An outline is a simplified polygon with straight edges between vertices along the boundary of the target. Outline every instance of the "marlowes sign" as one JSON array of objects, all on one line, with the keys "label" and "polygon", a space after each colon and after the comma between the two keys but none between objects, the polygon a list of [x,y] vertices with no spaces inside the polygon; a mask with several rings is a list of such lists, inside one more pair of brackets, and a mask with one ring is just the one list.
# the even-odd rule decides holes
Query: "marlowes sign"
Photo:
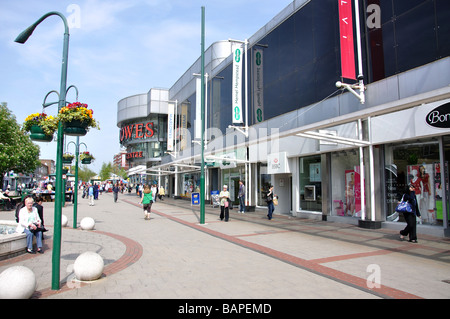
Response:
[{"label": "marlowes sign", "polygon": [[140,139],[149,138],[153,137],[154,133],[154,126],[153,122],[149,122],[145,123],[141,123],[128,125],[124,126],[121,128],[120,137],[120,142],[123,142],[124,140],[133,139]]}]

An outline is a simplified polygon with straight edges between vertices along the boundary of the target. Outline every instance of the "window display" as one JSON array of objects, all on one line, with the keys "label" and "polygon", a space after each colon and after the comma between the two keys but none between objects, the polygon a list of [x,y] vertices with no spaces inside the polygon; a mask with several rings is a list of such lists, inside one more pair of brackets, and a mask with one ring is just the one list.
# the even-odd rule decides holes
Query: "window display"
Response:
[{"label": "window display", "polygon": [[410,182],[415,186],[415,191],[421,215],[420,223],[435,225],[442,225],[442,198],[441,169],[439,159],[439,145],[437,140],[425,140],[420,142],[403,143],[387,145],[385,149],[385,181],[386,205],[387,209],[386,216],[386,221],[404,222],[403,215],[395,212],[395,208]]},{"label": "window display", "polygon": [[340,151],[332,154],[332,196],[332,215],[337,216],[346,216],[360,218],[362,205],[361,198],[361,182],[359,160],[359,156],[357,150],[349,150],[345,151]]}]

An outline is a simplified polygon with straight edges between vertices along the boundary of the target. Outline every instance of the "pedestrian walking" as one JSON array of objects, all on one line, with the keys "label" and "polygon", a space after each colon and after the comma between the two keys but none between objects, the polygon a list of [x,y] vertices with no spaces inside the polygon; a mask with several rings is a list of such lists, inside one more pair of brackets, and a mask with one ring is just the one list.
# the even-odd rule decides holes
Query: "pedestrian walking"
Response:
[{"label": "pedestrian walking", "polygon": [[225,219],[225,222],[228,222],[229,218],[229,202],[230,194],[227,188],[227,184],[223,186],[223,191],[220,192],[219,196],[220,204],[220,208],[221,212],[220,213],[220,219],[221,221]]},{"label": "pedestrian walking", "polygon": [[271,185],[267,194],[266,199],[268,207],[268,214],[267,216],[269,220],[272,220],[272,216],[275,209],[274,204],[274,199],[278,199],[278,197],[277,195],[273,193],[274,187]]},{"label": "pedestrian walking", "polygon": [[410,183],[408,188],[405,192],[402,198],[402,201],[409,203],[411,207],[412,211],[410,212],[403,212],[404,217],[407,224],[405,228],[400,231],[400,239],[403,240],[409,235],[409,242],[417,243],[416,224],[417,224],[416,217],[421,217],[415,192],[415,188],[414,184]]},{"label": "pedestrian walking", "polygon": [[158,194],[158,189],[156,184],[155,184],[151,186],[151,190],[153,199],[153,202],[156,202],[157,192]]},{"label": "pedestrian walking", "polygon": [[242,180],[240,180],[239,183],[239,190],[238,195],[240,210],[239,208],[239,213],[245,213],[245,186]]},{"label": "pedestrian walking", "polygon": [[94,200],[98,200],[98,196],[99,190],[98,184],[94,183],[93,189],[94,191]]},{"label": "pedestrian walking", "polygon": [[92,184],[89,184],[88,193],[89,202],[89,206],[94,206],[94,188]]},{"label": "pedestrian walking", "polygon": [[143,204],[144,214],[145,221],[150,219],[151,208],[153,201],[153,197],[151,189],[150,190],[149,186],[145,185],[144,188],[141,198],[141,199],[140,203]]},{"label": "pedestrian walking", "polygon": [[163,199],[165,195],[165,190],[164,186],[162,186],[159,188],[159,192],[158,196],[161,202],[162,200],[163,202]]},{"label": "pedestrian walking", "polygon": [[116,203],[117,202],[119,189],[118,183],[116,183],[113,187],[112,189],[113,193],[114,202]]}]

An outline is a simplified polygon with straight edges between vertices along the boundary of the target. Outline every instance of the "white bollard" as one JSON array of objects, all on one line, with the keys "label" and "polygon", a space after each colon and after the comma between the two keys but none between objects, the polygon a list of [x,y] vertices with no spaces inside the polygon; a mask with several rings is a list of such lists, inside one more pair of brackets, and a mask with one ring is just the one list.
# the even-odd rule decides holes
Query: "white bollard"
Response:
[{"label": "white bollard", "polygon": [[80,226],[82,230],[93,230],[95,226],[95,220],[92,218],[90,217],[86,217],[82,219],[80,223]]},{"label": "white bollard", "polygon": [[29,268],[22,266],[13,266],[3,271],[0,275],[0,299],[28,299],[32,296],[35,291],[37,284],[36,278],[34,273]]},{"label": "white bollard", "polygon": [[104,267],[104,263],[102,257],[96,253],[88,251],[80,255],[75,261],[73,268],[76,278],[81,281],[91,281],[96,280],[100,278],[103,272]]}]

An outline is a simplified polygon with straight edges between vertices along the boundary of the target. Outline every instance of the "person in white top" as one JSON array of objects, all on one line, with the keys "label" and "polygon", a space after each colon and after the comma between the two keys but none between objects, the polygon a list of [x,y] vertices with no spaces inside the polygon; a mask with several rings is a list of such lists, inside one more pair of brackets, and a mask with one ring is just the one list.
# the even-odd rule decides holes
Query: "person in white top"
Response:
[{"label": "person in white top", "polygon": [[42,237],[41,224],[41,220],[38,214],[37,208],[33,207],[34,201],[32,197],[25,198],[25,205],[19,212],[19,221],[15,232],[21,233],[25,233],[27,237],[27,252],[32,254],[35,253],[33,249],[33,236],[36,236],[38,252],[43,254],[42,245]]}]

